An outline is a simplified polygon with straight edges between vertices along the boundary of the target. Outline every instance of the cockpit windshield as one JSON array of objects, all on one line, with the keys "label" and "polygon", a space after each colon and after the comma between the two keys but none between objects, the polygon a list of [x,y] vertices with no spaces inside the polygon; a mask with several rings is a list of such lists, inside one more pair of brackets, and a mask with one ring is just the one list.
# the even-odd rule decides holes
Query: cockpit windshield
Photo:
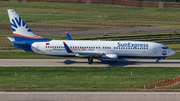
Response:
[{"label": "cockpit windshield", "polygon": [[168,49],[168,47],[162,47],[162,49]]}]

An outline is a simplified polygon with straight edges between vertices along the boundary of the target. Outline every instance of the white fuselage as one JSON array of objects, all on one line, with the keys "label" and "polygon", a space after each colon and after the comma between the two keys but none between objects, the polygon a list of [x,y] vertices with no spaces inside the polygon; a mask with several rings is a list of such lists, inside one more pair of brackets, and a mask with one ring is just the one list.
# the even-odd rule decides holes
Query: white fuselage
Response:
[{"label": "white fuselage", "polygon": [[90,41],[72,40],[53,40],[49,42],[34,42],[32,45],[31,49],[36,53],[47,55],[57,56],[68,57],[73,57],[77,55],[78,54],[72,53],[68,53],[64,47],[63,42],[67,42],[66,43],[73,52],[87,52],[94,53],[111,54],[117,54],[119,58],[120,57],[139,58],[162,58],[170,56],[174,54],[175,53],[172,49],[166,48],[168,47],[164,45],[159,43],[150,42],[132,41]]}]

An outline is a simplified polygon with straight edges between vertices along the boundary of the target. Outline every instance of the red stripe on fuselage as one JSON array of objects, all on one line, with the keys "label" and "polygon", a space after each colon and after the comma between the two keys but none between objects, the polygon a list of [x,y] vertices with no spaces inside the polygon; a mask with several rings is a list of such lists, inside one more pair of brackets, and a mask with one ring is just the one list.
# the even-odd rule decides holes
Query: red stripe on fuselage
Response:
[{"label": "red stripe on fuselage", "polygon": [[30,37],[21,35],[14,33],[12,34],[15,36],[27,38],[34,39],[43,39],[45,37],[33,36],[35,37]]}]

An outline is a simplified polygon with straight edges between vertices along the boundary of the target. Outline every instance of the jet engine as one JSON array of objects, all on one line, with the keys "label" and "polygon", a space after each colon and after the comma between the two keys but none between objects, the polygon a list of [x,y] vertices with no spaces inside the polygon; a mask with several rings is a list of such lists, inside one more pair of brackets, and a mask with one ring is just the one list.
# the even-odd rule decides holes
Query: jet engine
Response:
[{"label": "jet engine", "polygon": [[106,55],[102,55],[101,60],[103,62],[117,62],[118,61],[118,57],[117,54],[104,54]]}]

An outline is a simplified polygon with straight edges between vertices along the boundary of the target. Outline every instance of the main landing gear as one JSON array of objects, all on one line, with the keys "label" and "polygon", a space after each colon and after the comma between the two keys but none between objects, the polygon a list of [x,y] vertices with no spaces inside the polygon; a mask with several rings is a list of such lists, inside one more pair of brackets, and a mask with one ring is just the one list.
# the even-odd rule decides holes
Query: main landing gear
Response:
[{"label": "main landing gear", "polygon": [[91,57],[88,58],[88,63],[91,64],[93,63],[93,58]]}]

